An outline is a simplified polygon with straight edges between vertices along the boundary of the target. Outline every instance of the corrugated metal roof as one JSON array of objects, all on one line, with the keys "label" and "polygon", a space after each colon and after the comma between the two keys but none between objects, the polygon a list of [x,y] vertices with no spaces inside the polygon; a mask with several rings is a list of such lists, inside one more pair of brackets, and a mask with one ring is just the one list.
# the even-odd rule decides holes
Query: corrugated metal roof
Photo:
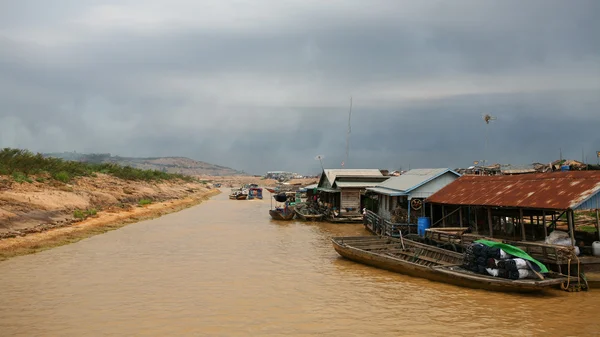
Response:
[{"label": "corrugated metal roof", "polygon": [[380,194],[391,196],[402,196],[407,194],[405,193],[400,191],[394,190],[389,189],[380,187],[370,187],[366,190]]},{"label": "corrugated metal roof", "polygon": [[317,188],[318,184],[310,184],[312,185],[308,185],[303,188],[307,189],[312,189]]},{"label": "corrugated metal roof", "polygon": [[329,182],[332,187],[337,177],[379,177],[383,176],[380,170],[376,169],[325,169],[324,172]]},{"label": "corrugated metal roof", "polygon": [[341,188],[353,188],[351,187],[358,188],[362,188],[375,186],[379,184],[379,182],[375,181],[337,181],[335,184],[336,187]]},{"label": "corrugated metal roof", "polygon": [[392,177],[376,186],[399,191],[408,192],[426,183],[447,172],[452,172],[458,176],[460,175],[448,168],[433,168],[429,169],[412,169],[401,175]]},{"label": "corrugated metal roof", "polygon": [[596,195],[600,192],[600,171],[572,171],[568,172],[560,172],[520,175],[490,176],[462,176],[425,200],[427,202],[445,204],[527,208],[561,210],[574,209]]}]

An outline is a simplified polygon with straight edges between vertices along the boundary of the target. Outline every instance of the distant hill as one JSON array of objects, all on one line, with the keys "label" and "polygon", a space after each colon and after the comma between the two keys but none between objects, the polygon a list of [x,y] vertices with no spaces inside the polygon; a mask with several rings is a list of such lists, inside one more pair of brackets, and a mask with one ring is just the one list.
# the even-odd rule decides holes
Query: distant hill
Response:
[{"label": "distant hill", "polygon": [[109,153],[99,154],[87,154],[71,152],[63,152],[61,153],[45,153],[44,156],[49,157],[61,158],[65,160],[86,162],[93,163],[113,163],[124,166],[130,166],[135,168],[144,169],[157,170],[170,173],[177,173],[189,175],[207,175],[220,176],[243,175],[246,173],[231,168],[194,160],[184,157],[156,157],[142,158],[113,156]]}]

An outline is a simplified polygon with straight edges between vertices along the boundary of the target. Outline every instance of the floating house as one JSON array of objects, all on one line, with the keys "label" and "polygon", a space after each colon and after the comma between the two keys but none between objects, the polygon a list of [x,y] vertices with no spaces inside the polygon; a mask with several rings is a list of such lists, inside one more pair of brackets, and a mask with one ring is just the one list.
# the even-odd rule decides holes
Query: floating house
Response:
[{"label": "floating house", "polygon": [[412,226],[417,225],[417,217],[424,216],[428,213],[423,204],[424,199],[435,193],[458,178],[460,174],[448,168],[424,168],[410,170],[398,176],[391,177],[378,185],[366,188],[370,201],[366,203],[368,209],[367,214],[368,220],[366,224],[367,228],[375,233],[394,236],[404,227],[410,232]]},{"label": "floating house", "polygon": [[[595,241],[599,240],[598,235],[600,199],[600,171],[566,171],[560,172],[514,175],[484,176],[462,176],[427,198],[425,202],[430,214],[432,227],[468,228],[468,234],[463,234],[459,239],[462,244],[483,237],[491,238],[515,244],[543,262],[551,263],[566,267],[570,260],[575,260],[573,254],[560,254],[555,242],[562,240],[577,255],[581,255],[577,259],[587,271],[600,272],[600,257],[593,255]],[[577,231],[577,222],[584,222],[591,228],[595,226],[596,231]]]},{"label": "floating house", "polygon": [[328,211],[326,218],[331,221],[338,222],[362,222],[362,217],[361,210],[364,204],[366,188],[375,186],[389,178],[388,176],[384,176],[379,169],[324,169],[320,178],[317,189],[320,200]]}]

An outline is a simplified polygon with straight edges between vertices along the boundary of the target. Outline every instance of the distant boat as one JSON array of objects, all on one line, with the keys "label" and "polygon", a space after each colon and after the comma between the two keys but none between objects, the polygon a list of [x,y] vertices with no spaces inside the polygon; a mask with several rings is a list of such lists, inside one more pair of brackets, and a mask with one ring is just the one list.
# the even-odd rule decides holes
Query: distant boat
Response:
[{"label": "distant boat", "polygon": [[263,199],[262,190],[262,188],[256,187],[250,187],[248,191],[248,199],[255,199],[253,198],[259,199]]}]

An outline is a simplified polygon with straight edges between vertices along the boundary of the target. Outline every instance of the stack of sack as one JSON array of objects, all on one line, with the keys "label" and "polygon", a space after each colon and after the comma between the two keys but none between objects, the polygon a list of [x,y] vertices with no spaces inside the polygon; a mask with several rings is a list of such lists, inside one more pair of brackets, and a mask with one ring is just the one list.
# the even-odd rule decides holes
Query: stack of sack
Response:
[{"label": "stack of sack", "polygon": [[524,259],[515,257],[506,253],[503,249],[491,247],[478,243],[474,243],[466,247],[463,263],[464,268],[473,272],[485,275],[489,275],[514,280],[526,278],[536,278],[536,274],[532,270],[532,264],[528,261]]}]

